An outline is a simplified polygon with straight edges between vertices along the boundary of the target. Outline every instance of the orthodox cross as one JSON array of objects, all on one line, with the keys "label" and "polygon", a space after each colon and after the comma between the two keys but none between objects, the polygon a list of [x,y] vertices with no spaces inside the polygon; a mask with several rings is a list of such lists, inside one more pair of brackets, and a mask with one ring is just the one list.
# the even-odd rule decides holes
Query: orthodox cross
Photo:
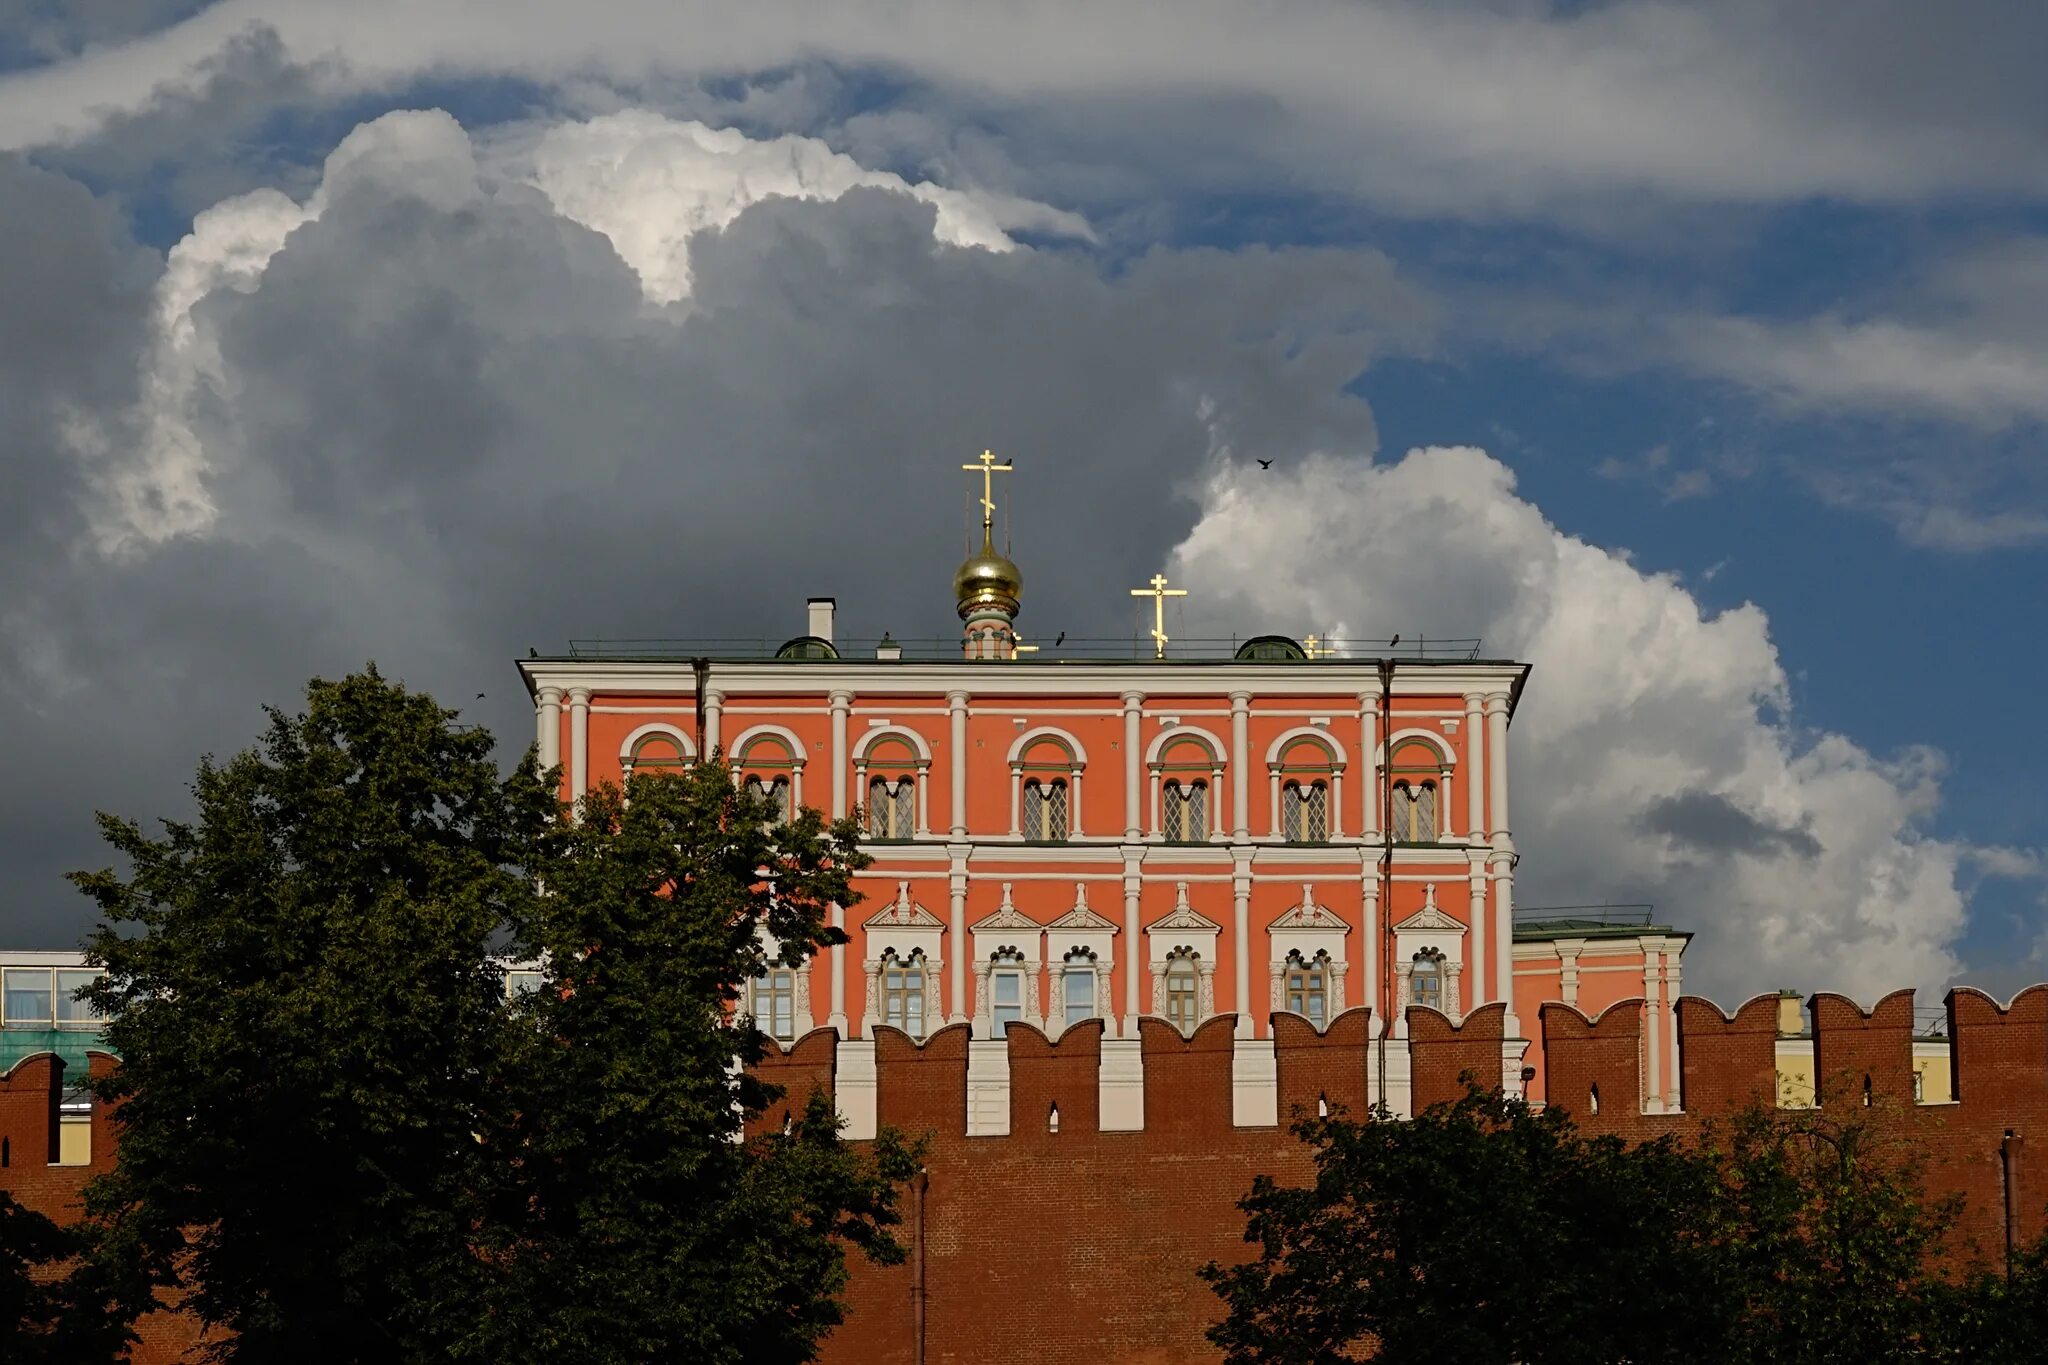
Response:
[{"label": "orthodox cross", "polygon": [[1148,588],[1130,590],[1130,595],[1137,597],[1152,597],[1155,603],[1155,625],[1151,633],[1155,643],[1155,658],[1163,658],[1168,637],[1164,630],[1163,608],[1165,599],[1169,597],[1180,597],[1188,595],[1186,589],[1167,589],[1168,579],[1162,574],[1155,574]]},{"label": "orthodox cross", "polygon": [[982,474],[984,487],[980,505],[983,510],[983,524],[986,540],[992,533],[993,512],[995,505],[992,499],[992,475],[997,472],[1011,472],[1013,462],[1009,460],[997,462],[991,451],[985,449],[977,462],[964,464],[960,468],[969,472],[978,472]]},{"label": "orthodox cross", "polygon": [[1304,638],[1306,657],[1310,660],[1334,656],[1336,651],[1328,638],[1320,639],[1317,635],[1312,633]]}]

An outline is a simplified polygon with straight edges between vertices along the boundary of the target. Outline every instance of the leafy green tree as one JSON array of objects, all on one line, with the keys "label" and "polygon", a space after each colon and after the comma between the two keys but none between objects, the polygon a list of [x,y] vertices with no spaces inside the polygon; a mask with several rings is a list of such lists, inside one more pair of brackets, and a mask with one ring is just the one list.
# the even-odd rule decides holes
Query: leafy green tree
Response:
[{"label": "leafy green tree", "polygon": [[766,799],[738,788],[730,767],[714,759],[677,776],[635,776],[624,791],[603,785],[541,841],[534,868],[547,893],[523,906],[519,937],[547,964],[542,987],[522,999],[515,1121],[490,1137],[505,1183],[488,1256],[505,1271],[475,1345],[478,1358],[589,1362],[774,1362],[811,1360],[819,1340],[840,1319],[845,1247],[896,1261],[894,1186],[911,1173],[915,1155],[887,1134],[866,1156],[841,1143],[832,1102],[816,1093],[794,1106],[786,1126],[747,1137],[744,1129],[776,1096],[745,1069],[762,1058],[765,1041],[744,1012],[746,984],[772,960],[794,966],[845,936],[827,921],[830,904],[853,905],[852,873],[866,865],[850,820],[829,826],[811,809],[783,823]]},{"label": "leafy green tree", "polygon": [[1633,1147],[1613,1137],[1583,1137],[1564,1113],[1474,1089],[1455,1104],[1434,1108],[1409,1122],[1304,1118],[1295,1131],[1313,1151],[1317,1178],[1307,1187],[1287,1187],[1262,1176],[1243,1203],[1254,1259],[1202,1271],[1230,1312],[1209,1334],[1233,1365],[1306,1365],[1371,1358],[1382,1362],[1649,1362],[1724,1358],[1733,1304],[1708,1242],[1675,1231],[1710,1224],[1717,1189],[1712,1166],[1668,1139]]},{"label": "leafy green tree", "polygon": [[106,917],[88,947],[108,973],[93,995],[122,1064],[97,1090],[115,1109],[119,1165],[89,1186],[87,1203],[107,1243],[147,1285],[173,1291],[210,1331],[210,1355],[221,1362],[379,1362],[440,1357],[469,1324],[492,1269],[473,1252],[488,1170],[478,1134],[504,1127],[511,1028],[491,943],[533,898],[525,862],[557,805],[528,762],[502,778],[489,734],[370,670],[335,681],[313,680],[300,715],[273,710],[259,747],[197,769],[195,821],[165,823],[159,838],[128,821],[101,815],[101,831],[129,867],[74,876]]}]

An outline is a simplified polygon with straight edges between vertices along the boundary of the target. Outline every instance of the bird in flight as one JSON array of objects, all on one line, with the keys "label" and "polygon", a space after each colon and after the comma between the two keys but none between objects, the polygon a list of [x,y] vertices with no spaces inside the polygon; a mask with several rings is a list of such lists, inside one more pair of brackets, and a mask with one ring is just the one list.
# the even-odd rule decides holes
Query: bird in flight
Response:
[{"label": "bird in flight", "polygon": [[485,699],[485,693],[480,692],[476,695],[476,699],[480,700]]},{"label": "bird in flight", "polygon": [[1061,631],[1055,641],[1055,647],[1057,648],[1064,641],[1066,632]]},{"label": "bird in flight", "polygon": [[1270,469],[1273,461],[1269,459],[1258,459],[1256,461],[1261,469]]},{"label": "bird in flight", "polygon": [[1400,643],[1401,636],[1397,632],[1388,642],[1389,648],[1396,646]]}]

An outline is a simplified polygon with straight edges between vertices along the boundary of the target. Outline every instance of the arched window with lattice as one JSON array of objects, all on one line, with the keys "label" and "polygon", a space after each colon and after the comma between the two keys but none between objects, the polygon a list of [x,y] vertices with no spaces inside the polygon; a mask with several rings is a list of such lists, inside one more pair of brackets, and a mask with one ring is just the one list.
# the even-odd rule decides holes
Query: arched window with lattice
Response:
[{"label": "arched window with lattice", "polygon": [[1327,782],[1320,779],[1283,782],[1281,790],[1282,838],[1289,843],[1316,843],[1329,839],[1329,791]]},{"label": "arched window with lattice", "polygon": [[1290,843],[1322,843],[1338,836],[1335,785],[1343,767],[1334,749],[1322,736],[1304,735],[1287,744],[1272,767],[1275,786],[1275,822],[1279,838]]},{"label": "arched window with lattice", "polygon": [[1438,843],[1443,833],[1443,803],[1447,772],[1441,752],[1426,742],[1411,741],[1397,746],[1389,773],[1391,786],[1389,804],[1390,833],[1395,843]]},{"label": "arched window with lattice", "polygon": [[1205,843],[1220,833],[1214,822],[1213,794],[1219,790],[1224,767],[1223,749],[1216,737],[1198,727],[1180,727],[1161,735],[1149,764],[1156,835],[1170,843]]},{"label": "arched window with lattice", "polygon": [[1168,842],[1199,842],[1207,839],[1209,830],[1208,807],[1209,783],[1199,778],[1183,780],[1175,778],[1166,780],[1162,787],[1162,836]]},{"label": "arched window with lattice", "polygon": [[1069,837],[1069,783],[1065,777],[1034,777],[1024,779],[1022,794],[1022,835],[1025,840],[1039,842],[1062,842]]},{"label": "arched window with lattice", "polygon": [[747,740],[735,755],[734,766],[740,774],[743,787],[751,793],[769,801],[778,819],[786,823],[794,814],[794,778],[798,764],[797,755],[788,741],[778,734],[759,733]]},{"label": "arched window with lattice", "polygon": [[917,802],[916,779],[907,773],[890,777],[875,776],[869,781],[866,813],[866,831],[869,838],[876,840],[907,840],[915,837],[917,822]]}]

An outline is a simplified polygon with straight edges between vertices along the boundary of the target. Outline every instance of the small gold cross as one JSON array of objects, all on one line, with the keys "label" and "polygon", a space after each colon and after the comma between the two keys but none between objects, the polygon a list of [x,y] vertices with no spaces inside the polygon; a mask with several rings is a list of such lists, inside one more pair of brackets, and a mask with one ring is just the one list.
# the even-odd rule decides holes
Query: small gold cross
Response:
[{"label": "small gold cross", "polygon": [[1155,657],[1163,659],[1165,646],[1169,638],[1164,630],[1163,612],[1164,600],[1168,597],[1183,597],[1189,594],[1186,589],[1170,589],[1166,587],[1168,580],[1163,574],[1155,574],[1148,588],[1130,590],[1130,595],[1137,597],[1153,597],[1155,604],[1155,625],[1151,633],[1155,643]]},{"label": "small gold cross", "polygon": [[1011,472],[1011,460],[998,463],[990,450],[985,449],[977,462],[964,464],[960,468],[969,472],[980,472],[983,477],[984,488],[980,504],[983,510],[983,523],[985,534],[992,532],[994,504],[992,497],[992,475],[997,472]]}]

